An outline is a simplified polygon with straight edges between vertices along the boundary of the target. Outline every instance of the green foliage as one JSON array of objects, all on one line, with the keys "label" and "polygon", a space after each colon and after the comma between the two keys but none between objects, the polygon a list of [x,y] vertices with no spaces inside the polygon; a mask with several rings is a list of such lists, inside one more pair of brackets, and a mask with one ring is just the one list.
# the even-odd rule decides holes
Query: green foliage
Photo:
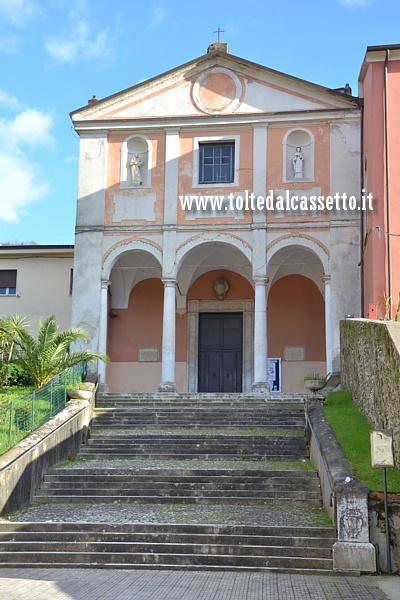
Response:
[{"label": "green foliage", "polygon": [[12,362],[9,366],[9,368],[6,383],[7,386],[33,386],[33,381],[32,377],[23,365],[16,362]]},{"label": "green foliage", "polygon": [[25,317],[18,315],[10,315],[0,318],[0,390],[7,382],[12,361],[15,359],[16,352],[21,335],[29,324],[29,322]]},{"label": "green foliage", "polygon": [[[324,404],[324,412],[335,433],[337,438],[357,477],[362,482],[372,491],[383,491],[383,479],[382,468],[371,468],[370,431],[374,428],[358,409],[349,393],[342,391],[330,393]],[[400,469],[396,468],[387,469],[388,492],[400,493]]]},{"label": "green foliage", "polygon": [[320,375],[319,373],[316,373],[312,374],[306,374],[308,375],[304,376],[303,381],[307,381],[318,380],[326,381],[327,377],[324,375]]},{"label": "green foliage", "polygon": [[88,333],[82,328],[74,328],[59,332],[53,315],[44,321],[40,320],[38,326],[38,334],[36,339],[26,331],[21,331],[18,343],[18,360],[33,377],[35,388],[41,388],[55,377],[80,362],[93,362],[96,358],[107,363],[108,359],[104,354],[89,350],[84,350],[69,352],[70,345],[80,340],[88,339]]}]

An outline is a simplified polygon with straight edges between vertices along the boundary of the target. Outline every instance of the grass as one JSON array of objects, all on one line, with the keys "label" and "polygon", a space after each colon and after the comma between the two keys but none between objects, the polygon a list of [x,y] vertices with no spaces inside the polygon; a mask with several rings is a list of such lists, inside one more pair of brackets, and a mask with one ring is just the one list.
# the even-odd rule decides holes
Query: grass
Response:
[{"label": "grass", "polygon": [[19,399],[25,395],[29,394],[34,390],[34,386],[12,386],[8,387],[4,387],[3,389],[0,389],[0,406],[4,406],[10,402]]},{"label": "grass", "polygon": [[[330,393],[324,404],[324,411],[329,422],[335,432],[336,436],[358,479],[368,487],[370,491],[383,492],[383,474],[381,468],[371,468],[370,431],[374,428],[358,409],[349,393],[342,391]],[[387,487],[389,493],[400,493],[400,468],[387,468]]]},{"label": "grass", "polygon": [[55,414],[65,406],[65,395],[64,386],[53,386],[52,395],[46,387],[35,391],[35,398],[33,395],[34,387],[14,386],[0,389],[0,455],[5,452],[24,438],[32,431],[47,421]]}]

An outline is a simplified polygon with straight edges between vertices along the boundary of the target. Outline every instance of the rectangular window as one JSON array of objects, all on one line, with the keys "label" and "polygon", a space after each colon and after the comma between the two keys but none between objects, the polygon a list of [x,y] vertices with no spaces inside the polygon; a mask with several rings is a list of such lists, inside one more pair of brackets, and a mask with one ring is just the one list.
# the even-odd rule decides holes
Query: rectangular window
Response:
[{"label": "rectangular window", "polygon": [[16,295],[16,288],[17,270],[0,270],[0,295]]},{"label": "rectangular window", "polygon": [[234,182],[234,166],[235,146],[235,142],[220,142],[216,143],[203,143],[199,144],[199,184],[230,183]]}]

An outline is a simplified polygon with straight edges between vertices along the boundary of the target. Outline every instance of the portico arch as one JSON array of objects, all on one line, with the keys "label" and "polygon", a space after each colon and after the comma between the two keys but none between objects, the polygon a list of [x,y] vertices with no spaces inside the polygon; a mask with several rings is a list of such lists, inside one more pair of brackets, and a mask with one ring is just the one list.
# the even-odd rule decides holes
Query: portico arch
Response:
[{"label": "portico arch", "polygon": [[[250,391],[252,383],[253,367],[254,294],[252,276],[252,250],[243,240],[232,235],[207,233],[190,239],[178,249],[176,261],[177,269],[178,311],[187,311],[187,391],[196,393],[199,388],[198,374],[199,356],[199,327],[202,315],[213,313],[222,315],[215,320],[220,323],[224,314],[229,321],[229,313],[236,313],[242,316],[242,370],[240,391]],[[223,276],[228,282],[230,287],[226,297],[222,300],[218,299],[213,288],[214,283],[219,276]]]},{"label": "portico arch", "polygon": [[288,236],[281,238],[269,246],[267,251],[268,299],[269,349],[282,360],[282,377],[286,391],[295,391],[299,388],[302,377],[311,372],[330,372],[332,336],[331,327],[331,304],[329,266],[329,255],[322,245],[308,236]]}]

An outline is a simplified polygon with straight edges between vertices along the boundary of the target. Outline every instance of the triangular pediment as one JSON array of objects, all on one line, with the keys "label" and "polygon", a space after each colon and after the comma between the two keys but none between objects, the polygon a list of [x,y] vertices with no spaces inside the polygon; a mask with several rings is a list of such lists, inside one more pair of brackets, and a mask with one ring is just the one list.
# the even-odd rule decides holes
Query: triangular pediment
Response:
[{"label": "triangular pediment", "polygon": [[343,93],[323,87],[259,65],[220,51],[215,51],[170,71],[99,101],[90,102],[87,106],[71,113],[72,120],[105,120],[186,117],[209,115],[246,114],[313,111],[343,108],[352,108],[357,105],[357,99]]}]

